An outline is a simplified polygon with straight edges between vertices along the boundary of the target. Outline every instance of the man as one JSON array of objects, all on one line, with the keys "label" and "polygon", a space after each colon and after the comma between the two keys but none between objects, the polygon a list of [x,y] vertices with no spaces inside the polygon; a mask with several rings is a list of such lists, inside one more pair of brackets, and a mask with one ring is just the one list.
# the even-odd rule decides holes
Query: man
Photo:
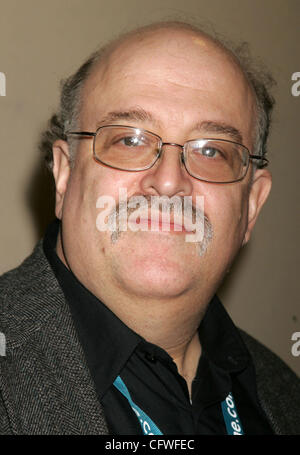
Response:
[{"label": "man", "polygon": [[[2,433],[29,434],[288,434],[299,432],[299,386],[297,377],[273,354],[234,326],[215,294],[238,251],[249,239],[259,213],[270,191],[271,177],[265,166],[265,144],[272,101],[265,88],[221,43],[187,24],[163,23],[143,28],[123,36],[92,56],[64,85],[60,115],[54,117],[44,143],[53,172],[56,189],[56,223],[50,226],[44,240],[19,268],[3,276],[1,282],[1,331],[5,338],[5,354],[1,358],[1,377],[0,426]],[[176,218],[175,204],[182,201],[182,218]],[[168,202],[166,208],[153,207],[158,198]],[[167,211],[171,207],[169,223],[163,216]]]}]

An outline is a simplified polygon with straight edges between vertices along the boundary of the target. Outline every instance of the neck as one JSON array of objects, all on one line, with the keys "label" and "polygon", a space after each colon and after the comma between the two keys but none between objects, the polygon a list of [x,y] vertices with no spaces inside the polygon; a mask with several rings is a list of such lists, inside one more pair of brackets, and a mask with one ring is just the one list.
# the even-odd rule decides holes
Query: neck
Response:
[{"label": "neck", "polygon": [[134,303],[131,299],[120,299],[117,303],[115,299],[101,299],[125,324],[149,342],[158,346],[165,350],[170,356],[177,366],[178,372],[185,380],[191,397],[192,382],[195,376],[201,352],[201,347],[198,334],[198,328],[204,313],[206,306],[199,309],[199,299],[194,300],[194,306],[190,298],[184,298],[182,297],[171,301],[147,300],[139,300]]},{"label": "neck", "polygon": [[168,353],[173,359],[177,366],[178,371],[180,375],[184,378],[187,384],[190,397],[192,392],[192,382],[196,374],[197,369],[199,360],[201,353],[201,347],[197,330],[192,337],[189,342],[177,347],[176,350],[169,350]]},{"label": "neck", "polygon": [[131,299],[125,300],[121,299],[115,306],[111,304],[112,300],[101,299],[125,324],[149,342],[158,346],[165,350],[170,356],[176,364],[178,372],[186,381],[190,397],[191,397],[192,383],[196,373],[201,352],[201,347],[198,334],[198,328],[204,313],[203,307],[201,312],[194,310],[188,314],[186,302],[182,298],[171,302],[154,300],[145,302],[140,300],[134,309]]}]

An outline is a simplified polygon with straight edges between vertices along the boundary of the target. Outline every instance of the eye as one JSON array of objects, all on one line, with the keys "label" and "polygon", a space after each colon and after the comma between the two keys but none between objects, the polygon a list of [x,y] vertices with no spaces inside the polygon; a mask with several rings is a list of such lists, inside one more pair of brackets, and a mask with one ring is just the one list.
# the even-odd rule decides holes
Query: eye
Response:
[{"label": "eye", "polygon": [[198,154],[199,153],[204,156],[208,158],[215,158],[219,156],[220,155],[220,151],[217,149],[213,147],[209,147],[203,147],[198,150]]},{"label": "eye", "polygon": [[132,147],[141,146],[145,145],[145,141],[144,141],[143,137],[137,136],[127,136],[123,138],[118,142],[128,147]]}]

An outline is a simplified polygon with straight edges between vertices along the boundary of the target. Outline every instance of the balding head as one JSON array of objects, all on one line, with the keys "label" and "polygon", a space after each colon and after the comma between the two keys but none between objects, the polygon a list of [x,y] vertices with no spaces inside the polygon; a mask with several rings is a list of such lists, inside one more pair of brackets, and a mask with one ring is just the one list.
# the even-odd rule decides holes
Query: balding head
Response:
[{"label": "balding head", "polygon": [[256,124],[253,130],[254,153],[264,156],[266,152],[266,145],[270,123],[270,119],[274,101],[267,89],[274,83],[270,75],[255,66],[251,61],[247,46],[235,46],[227,41],[225,45],[223,40],[217,39],[193,25],[183,22],[159,22],[142,27],[121,35],[102,47],[88,58],[75,73],[62,83],[61,102],[59,111],[51,119],[49,128],[43,135],[40,147],[48,166],[52,168],[52,145],[56,139],[66,139],[65,130],[76,129],[81,108],[82,95],[84,86],[94,70],[98,71],[102,67],[104,72],[109,62],[113,60],[115,56],[120,55],[122,51],[131,46],[138,48],[147,42],[158,40],[161,44],[164,36],[166,47],[171,36],[178,41],[178,49],[182,50],[182,60],[190,50],[186,47],[187,41],[182,41],[180,36],[189,37],[189,44],[192,45],[202,53],[212,49],[219,50],[221,56],[225,57],[242,72],[253,92],[256,106]]},{"label": "balding head", "polygon": [[[81,101],[77,126],[81,130],[95,130],[98,126],[118,119],[106,114],[115,111],[114,106],[123,112],[136,111],[142,107],[152,116],[153,121],[143,125],[159,134],[167,120],[174,124],[175,129],[189,123],[193,113],[200,124],[200,119],[221,124],[232,125],[232,130],[236,127],[238,140],[253,149],[253,130],[255,130],[256,106],[252,88],[238,63],[228,51],[205,34],[174,26],[160,28],[156,27],[133,33],[113,44],[107,52],[94,66],[81,91]],[[194,130],[194,134],[200,135],[201,131]],[[132,121],[138,119],[127,117]],[[159,103],[164,99],[163,106]],[[211,134],[216,131],[209,130]]]}]

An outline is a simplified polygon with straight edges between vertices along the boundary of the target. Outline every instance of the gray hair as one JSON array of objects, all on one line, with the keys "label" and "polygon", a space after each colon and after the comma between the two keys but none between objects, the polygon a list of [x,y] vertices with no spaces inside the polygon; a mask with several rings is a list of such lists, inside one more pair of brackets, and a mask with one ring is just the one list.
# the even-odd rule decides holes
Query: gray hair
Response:
[{"label": "gray hair", "polygon": [[[206,36],[220,46],[235,59],[248,81],[253,90],[255,96],[257,121],[253,139],[254,149],[252,153],[265,157],[267,153],[267,141],[270,128],[272,111],[275,103],[274,99],[270,92],[275,82],[271,74],[260,65],[254,62],[250,54],[248,43],[243,43],[237,46],[215,33],[208,33],[201,28],[186,22],[170,21],[151,24],[126,33],[113,40],[92,54],[80,67],[75,73],[61,82],[61,92],[59,109],[50,119],[48,127],[42,135],[39,148],[44,156],[47,167],[52,170],[53,162],[52,146],[57,139],[69,140],[71,159],[74,157],[73,146],[66,134],[66,130],[75,130],[77,125],[81,106],[81,95],[83,86],[96,64],[100,64],[124,39],[138,36],[148,30],[151,31],[165,28],[182,29]],[[257,163],[257,167],[263,166],[263,161]]]}]

